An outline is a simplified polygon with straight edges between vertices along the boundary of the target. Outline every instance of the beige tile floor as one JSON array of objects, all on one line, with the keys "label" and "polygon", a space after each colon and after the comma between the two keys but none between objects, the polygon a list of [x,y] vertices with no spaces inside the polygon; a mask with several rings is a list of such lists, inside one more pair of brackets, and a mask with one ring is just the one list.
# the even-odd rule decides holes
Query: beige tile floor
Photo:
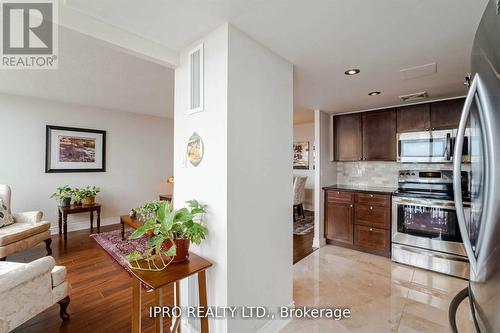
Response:
[{"label": "beige tile floor", "polygon": [[[357,332],[375,333],[382,332],[430,332],[435,333],[450,332],[448,324],[448,307],[452,297],[467,285],[466,281],[444,275],[394,263],[390,259],[334,246],[328,245],[321,248],[294,266],[294,302],[297,307],[305,306],[322,308],[339,307],[347,307],[351,309],[351,318],[338,321],[331,319],[314,320],[308,319],[293,319],[282,331],[283,333],[294,332]],[[465,301],[461,305],[457,316],[460,332],[473,332],[467,308],[469,304]]]}]

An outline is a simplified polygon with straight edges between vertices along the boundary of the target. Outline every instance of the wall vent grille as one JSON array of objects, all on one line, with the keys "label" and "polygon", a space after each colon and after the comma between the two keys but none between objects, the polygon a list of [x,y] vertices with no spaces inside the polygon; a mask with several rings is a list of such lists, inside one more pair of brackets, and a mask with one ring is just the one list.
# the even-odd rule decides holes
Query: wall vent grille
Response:
[{"label": "wall vent grille", "polygon": [[398,97],[404,102],[416,101],[428,98],[428,93],[424,91],[425,92],[414,93],[412,94],[402,95]]}]

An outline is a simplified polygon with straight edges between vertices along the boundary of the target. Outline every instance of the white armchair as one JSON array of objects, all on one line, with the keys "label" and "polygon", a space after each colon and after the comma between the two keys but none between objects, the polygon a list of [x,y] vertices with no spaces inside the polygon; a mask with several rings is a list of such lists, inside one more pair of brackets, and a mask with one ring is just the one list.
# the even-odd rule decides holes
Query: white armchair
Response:
[{"label": "white armchair", "polygon": [[53,257],[47,256],[28,263],[0,262],[0,332],[8,332],[14,329],[20,325],[56,303],[60,304],[60,315],[63,320],[69,319],[69,315],[66,311],[70,301],[68,294],[68,283],[66,280],[66,268],[63,266],[55,266],[55,261]]},{"label": "white armchair", "polygon": [[[14,253],[26,250],[35,246],[44,241],[46,246],[47,255],[51,255],[50,222],[42,221],[43,213],[38,211],[13,214],[15,223],[0,228],[0,261],[5,261],[7,256]],[[0,197],[6,206],[10,213],[11,191],[9,186],[0,184]]]}]

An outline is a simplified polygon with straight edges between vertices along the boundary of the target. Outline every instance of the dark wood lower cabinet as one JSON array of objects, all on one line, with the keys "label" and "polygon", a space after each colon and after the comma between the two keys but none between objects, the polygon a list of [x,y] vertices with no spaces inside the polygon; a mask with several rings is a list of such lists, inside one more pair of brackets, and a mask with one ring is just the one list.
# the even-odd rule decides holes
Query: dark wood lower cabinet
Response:
[{"label": "dark wood lower cabinet", "polygon": [[365,251],[383,255],[387,257],[389,253],[390,239],[389,230],[375,228],[361,225],[355,225],[354,232],[354,244],[357,248]]},{"label": "dark wood lower cabinet", "polygon": [[328,216],[326,226],[326,238],[339,242],[352,245],[354,237],[353,232],[353,205],[344,203],[337,203],[329,202],[326,206],[326,215]]},{"label": "dark wood lower cabinet", "polygon": [[325,237],[329,243],[375,254],[386,256],[390,256],[390,214],[391,196],[383,194],[359,193],[336,191],[327,191],[325,195]]}]

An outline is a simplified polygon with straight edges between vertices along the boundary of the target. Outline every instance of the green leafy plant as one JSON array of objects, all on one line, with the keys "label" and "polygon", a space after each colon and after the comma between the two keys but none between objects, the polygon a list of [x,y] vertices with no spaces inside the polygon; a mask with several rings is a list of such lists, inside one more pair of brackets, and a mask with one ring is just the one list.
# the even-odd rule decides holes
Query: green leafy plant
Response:
[{"label": "green leafy plant", "polygon": [[152,200],[154,201],[149,201],[145,203],[141,206],[134,209],[139,216],[139,217],[145,221],[156,217],[156,213],[160,207],[162,203],[162,201],[156,200]]},{"label": "green leafy plant", "polygon": [[71,194],[73,202],[76,203],[81,203],[82,199],[85,198],[81,189],[77,188],[73,189]]},{"label": "green leafy plant", "polygon": [[69,198],[72,196],[72,192],[73,190],[67,185],[65,185],[57,188],[55,193],[52,194],[50,198],[52,198],[61,203],[65,198]]},{"label": "green leafy plant", "polygon": [[83,196],[82,197],[82,198],[89,197],[94,197],[101,191],[99,187],[93,186],[87,186],[79,190],[79,195]]},{"label": "green leafy plant", "polygon": [[[209,232],[203,221],[205,211],[204,207],[195,200],[187,201],[189,208],[182,208],[178,210],[173,210],[170,204],[166,201],[156,202],[150,202],[138,208],[138,214],[141,209],[147,206],[150,215],[142,226],[135,230],[128,239],[136,239],[142,237],[150,231],[152,236],[147,243],[148,249],[143,255],[137,251],[132,252],[127,258],[130,261],[135,261],[151,257],[152,253],[162,254],[168,257],[175,256],[176,252],[175,239],[185,239],[189,240],[193,243],[199,245]],[[169,241],[172,245],[167,251],[163,251],[163,244]],[[158,205],[156,211],[152,210]]]}]

